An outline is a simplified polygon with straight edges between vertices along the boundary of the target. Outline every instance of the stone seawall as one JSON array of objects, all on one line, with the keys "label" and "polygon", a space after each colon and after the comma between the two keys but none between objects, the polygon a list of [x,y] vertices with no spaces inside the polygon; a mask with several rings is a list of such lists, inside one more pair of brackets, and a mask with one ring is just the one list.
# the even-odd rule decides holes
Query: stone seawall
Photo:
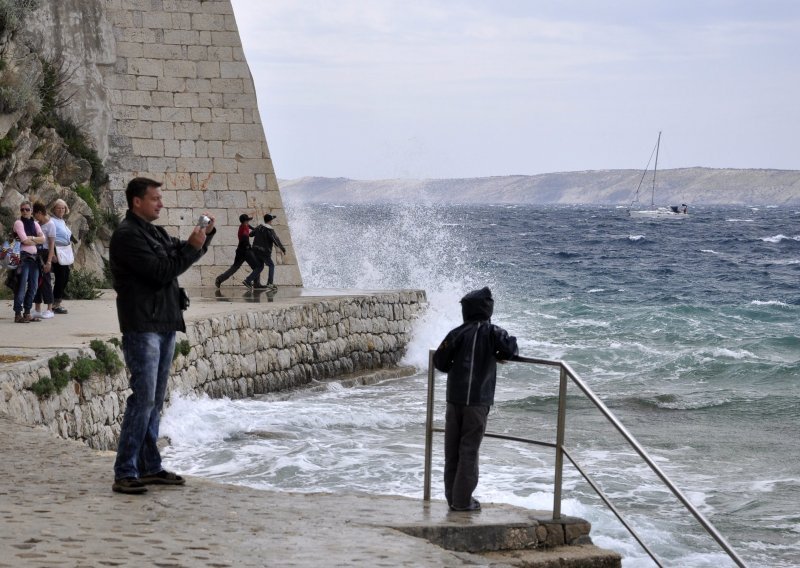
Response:
[{"label": "stone seawall", "polygon": [[[178,342],[188,341],[188,353],[176,355],[169,392],[205,393],[214,398],[240,398],[306,386],[316,381],[364,371],[397,367],[409,341],[412,323],[426,302],[424,291],[401,291],[364,295],[307,299],[299,298],[288,304],[231,304],[231,311],[201,317],[187,323],[187,334],[178,334]],[[114,375],[95,375],[81,383],[72,379],[62,393],[41,399],[29,389],[41,378],[50,378],[49,358],[43,358],[12,365],[0,371],[0,412],[28,424],[44,425],[61,437],[80,440],[97,449],[114,449],[118,438],[126,399],[129,393],[126,369]],[[59,350],[74,360],[81,356],[95,357],[91,349]],[[122,358],[121,350],[115,347],[117,354]]]}]

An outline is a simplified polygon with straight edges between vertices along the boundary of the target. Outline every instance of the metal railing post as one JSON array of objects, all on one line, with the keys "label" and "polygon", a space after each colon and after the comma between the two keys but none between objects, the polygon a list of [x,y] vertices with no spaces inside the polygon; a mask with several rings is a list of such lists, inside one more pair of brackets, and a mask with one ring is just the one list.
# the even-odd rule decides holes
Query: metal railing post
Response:
[{"label": "metal railing post", "polygon": [[424,488],[423,501],[430,501],[431,485],[432,451],[433,425],[434,382],[434,378],[435,370],[433,364],[433,360],[434,350],[429,350],[428,378],[427,401],[427,408],[425,434],[425,453],[424,476]]},{"label": "metal railing post", "polygon": [[553,520],[561,519],[562,480],[563,472],[563,446],[565,438],[566,408],[567,384],[567,373],[564,367],[560,365],[560,371],[559,394],[557,424],[555,465],[554,488]]}]

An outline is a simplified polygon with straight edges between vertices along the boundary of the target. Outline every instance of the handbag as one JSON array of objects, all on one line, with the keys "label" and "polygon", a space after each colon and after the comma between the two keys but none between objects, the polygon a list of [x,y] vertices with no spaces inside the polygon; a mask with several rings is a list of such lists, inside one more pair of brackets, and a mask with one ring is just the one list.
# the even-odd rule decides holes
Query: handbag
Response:
[{"label": "handbag", "polygon": [[56,245],[56,253],[59,265],[66,266],[73,264],[74,260],[74,255],[72,245],[68,244],[69,245]]}]

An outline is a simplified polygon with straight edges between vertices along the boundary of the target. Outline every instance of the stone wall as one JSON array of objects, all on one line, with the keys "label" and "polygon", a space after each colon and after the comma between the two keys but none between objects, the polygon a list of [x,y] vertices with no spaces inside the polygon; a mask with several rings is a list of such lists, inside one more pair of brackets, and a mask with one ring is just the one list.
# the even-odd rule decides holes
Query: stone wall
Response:
[{"label": "stone wall", "polygon": [[39,8],[27,21],[23,39],[48,59],[61,58],[71,73],[66,90],[72,97],[63,112],[87,130],[109,174],[114,206],[121,211],[127,208],[123,192],[129,179],[140,174],[162,181],[167,217],[159,221],[171,234],[186,238],[199,215],[206,210],[216,217],[219,231],[208,253],[180,279],[184,285],[211,285],[217,275],[233,261],[239,214],[248,213],[259,221],[266,212],[278,216],[273,224],[288,253],[278,254],[275,281],[279,285],[303,285],[257,104],[255,88],[244,54],[230,0],[42,0]]},{"label": "stone wall", "polygon": [[[316,381],[369,370],[396,368],[409,340],[412,322],[426,301],[423,291],[402,291],[365,296],[347,296],[272,307],[256,304],[252,310],[236,311],[187,323],[187,334],[179,334],[178,340],[188,340],[191,349],[187,355],[179,355],[174,362],[169,390],[184,393],[206,393],[212,397],[239,398],[307,386]],[[73,381],[58,395],[40,400],[29,388],[40,378],[50,376],[47,359],[20,363],[0,373],[0,413],[29,424],[43,424],[62,437],[81,440],[98,449],[112,449],[116,446],[126,399],[129,393],[126,370],[112,376],[95,376],[80,384]],[[66,351],[72,359],[81,354],[94,356],[90,349]]]}]

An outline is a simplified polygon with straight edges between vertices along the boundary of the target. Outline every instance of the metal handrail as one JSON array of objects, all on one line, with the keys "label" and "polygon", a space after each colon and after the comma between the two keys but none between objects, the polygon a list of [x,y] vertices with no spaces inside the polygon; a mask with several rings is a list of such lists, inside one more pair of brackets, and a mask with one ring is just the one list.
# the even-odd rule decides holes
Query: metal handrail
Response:
[{"label": "metal handrail", "polygon": [[[566,418],[566,405],[568,380],[572,381],[616,429],[628,443],[693,516],[706,531],[739,567],[747,568],[745,563],[710,522],[688,499],[667,476],[617,418],[565,361],[523,357],[513,358],[514,362],[551,366],[560,368],[559,394],[556,441],[552,443],[487,432],[485,436],[554,448],[556,452],[555,459],[553,520],[561,519],[563,459],[565,455],[568,459],[612,512],[650,557],[660,567],[664,566],[634,530],[626,521],[597,484],[579,464],[564,445]],[[430,501],[432,449],[432,436],[434,432],[444,432],[445,429],[433,427],[434,383],[433,349],[429,351],[429,359],[426,426],[424,483],[423,500]]]}]

